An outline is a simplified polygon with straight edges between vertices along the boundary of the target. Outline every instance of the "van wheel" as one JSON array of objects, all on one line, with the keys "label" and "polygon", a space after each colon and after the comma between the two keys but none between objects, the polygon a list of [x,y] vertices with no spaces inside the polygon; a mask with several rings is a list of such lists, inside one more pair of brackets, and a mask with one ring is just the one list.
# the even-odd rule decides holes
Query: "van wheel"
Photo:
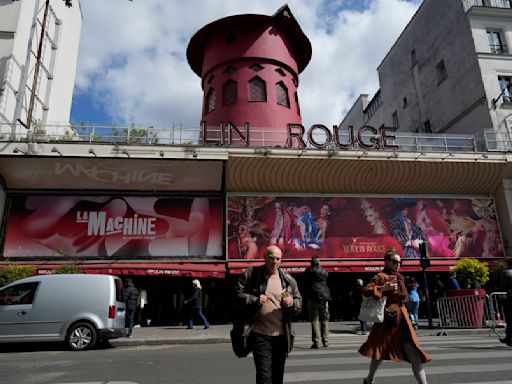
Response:
[{"label": "van wheel", "polygon": [[69,330],[66,339],[67,344],[69,348],[73,350],[78,351],[89,349],[93,347],[96,343],[97,337],[97,333],[94,327],[88,323],[82,322],[73,325]]}]

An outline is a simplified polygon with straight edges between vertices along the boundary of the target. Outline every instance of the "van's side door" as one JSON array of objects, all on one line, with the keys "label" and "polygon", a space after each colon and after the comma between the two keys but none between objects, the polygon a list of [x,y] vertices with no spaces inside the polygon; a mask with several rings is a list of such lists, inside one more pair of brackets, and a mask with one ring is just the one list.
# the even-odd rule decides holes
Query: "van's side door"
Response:
[{"label": "van's side door", "polygon": [[30,315],[37,290],[40,282],[31,282],[13,285],[0,290],[0,340],[7,340],[13,337],[18,338],[28,338],[33,336],[38,331],[30,324]]}]

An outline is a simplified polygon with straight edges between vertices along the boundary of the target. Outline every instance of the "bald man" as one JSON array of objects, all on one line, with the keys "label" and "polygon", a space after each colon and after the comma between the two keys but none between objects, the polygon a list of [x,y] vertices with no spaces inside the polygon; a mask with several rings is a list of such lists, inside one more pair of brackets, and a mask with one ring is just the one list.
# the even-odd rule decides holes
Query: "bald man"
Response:
[{"label": "bald man", "polygon": [[237,305],[245,310],[246,316],[252,328],[251,334],[254,361],[256,369],[256,384],[282,384],[286,357],[293,347],[293,339],[291,319],[293,315],[300,313],[302,306],[302,299],[295,279],[289,274],[280,268],[282,257],[282,250],[276,245],[271,245],[266,249],[264,265],[248,268],[238,281],[236,288]]}]

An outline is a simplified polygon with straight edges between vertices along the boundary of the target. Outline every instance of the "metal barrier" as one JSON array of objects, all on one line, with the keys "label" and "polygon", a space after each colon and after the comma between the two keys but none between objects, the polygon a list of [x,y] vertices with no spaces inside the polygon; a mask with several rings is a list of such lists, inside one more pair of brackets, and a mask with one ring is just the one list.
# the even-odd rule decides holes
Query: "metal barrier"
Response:
[{"label": "metal barrier", "polygon": [[490,295],[473,295],[467,296],[447,297],[438,299],[437,304],[442,334],[447,334],[446,329],[453,328],[490,328],[490,331],[495,332],[496,324],[493,304]]},{"label": "metal barrier", "polygon": [[[441,334],[447,335],[447,329],[466,328],[488,328],[490,334],[493,333],[500,337],[504,336],[499,333],[497,328],[504,328],[506,324],[504,305],[507,298],[506,292],[494,292],[489,294],[439,298],[437,302],[440,324],[442,330]],[[507,320],[512,322],[512,319]]]}]

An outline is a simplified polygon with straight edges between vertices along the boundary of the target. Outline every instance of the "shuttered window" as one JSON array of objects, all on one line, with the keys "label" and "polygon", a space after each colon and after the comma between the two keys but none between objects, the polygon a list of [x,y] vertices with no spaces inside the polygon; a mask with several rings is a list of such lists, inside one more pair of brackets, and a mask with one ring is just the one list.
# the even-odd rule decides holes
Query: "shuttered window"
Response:
[{"label": "shuttered window", "polygon": [[280,105],[290,108],[290,104],[289,100],[288,91],[287,87],[285,86],[283,82],[278,82],[276,85],[276,94],[277,104]]},{"label": "shuttered window", "polygon": [[256,76],[249,81],[249,101],[263,101],[263,102],[267,101],[266,86],[266,84],[264,80],[259,77]]},{"label": "shuttered window", "polygon": [[229,80],[224,84],[223,91],[223,104],[226,105],[233,104],[237,102],[237,82],[233,80]]}]

